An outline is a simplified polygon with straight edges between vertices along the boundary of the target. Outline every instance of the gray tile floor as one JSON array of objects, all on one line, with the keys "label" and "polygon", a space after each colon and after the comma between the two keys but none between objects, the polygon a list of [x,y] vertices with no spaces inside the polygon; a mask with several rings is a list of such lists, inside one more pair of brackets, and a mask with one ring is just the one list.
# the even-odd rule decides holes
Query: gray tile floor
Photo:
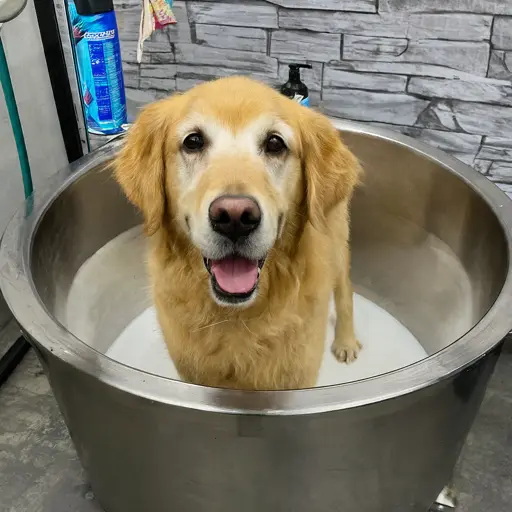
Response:
[{"label": "gray tile floor", "polygon": [[[0,390],[0,512],[101,512],[79,463],[41,367],[31,351],[17,370]],[[455,483],[460,495],[459,512],[510,512],[512,504],[512,342],[507,342],[491,383],[483,406],[468,440],[456,473]],[[7,345],[17,337],[16,327],[12,325],[0,335],[0,356],[4,351]]]}]

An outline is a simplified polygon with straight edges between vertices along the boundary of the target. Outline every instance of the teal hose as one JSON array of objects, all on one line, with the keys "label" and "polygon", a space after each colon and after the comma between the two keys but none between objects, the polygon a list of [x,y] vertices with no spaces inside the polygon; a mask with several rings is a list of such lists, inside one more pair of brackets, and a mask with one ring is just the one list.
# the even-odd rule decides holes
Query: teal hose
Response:
[{"label": "teal hose", "polygon": [[[26,216],[31,214],[33,199],[32,195],[33,191],[33,186],[32,179],[26,146],[12,83],[7,65],[7,61],[1,37],[0,38],[0,81],[5,97],[8,112],[17,149],[21,170],[25,197],[27,200],[25,207]],[[0,386],[6,381],[22,360],[30,348],[30,344],[21,335],[0,359]]]},{"label": "teal hose", "polygon": [[17,149],[22,175],[25,197],[27,198],[31,196],[33,192],[33,185],[29,161],[22,127],[16,102],[13,87],[8,68],[6,56],[0,36],[0,79],[6,102],[8,112]]}]

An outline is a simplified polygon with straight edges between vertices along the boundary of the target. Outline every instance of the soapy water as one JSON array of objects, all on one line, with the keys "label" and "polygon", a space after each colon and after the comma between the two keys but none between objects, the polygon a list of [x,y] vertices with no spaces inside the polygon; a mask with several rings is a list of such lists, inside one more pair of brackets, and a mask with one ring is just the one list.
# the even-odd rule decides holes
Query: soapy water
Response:
[{"label": "soapy water", "polygon": [[[103,247],[84,263],[77,273],[69,293],[66,320],[67,327],[83,341],[103,352],[110,358],[131,367],[179,381],[179,376],[169,355],[157,319],[155,309],[151,304],[145,271],[145,240],[139,226],[118,236]],[[331,385],[354,381],[389,372],[409,365],[427,357],[427,353],[419,342],[407,328],[386,311],[361,295],[354,294],[354,318],[356,334],[363,347],[356,361],[348,365],[337,361],[331,353],[330,348],[334,335],[335,312],[332,301],[326,335],[324,355],[317,386]]]},{"label": "soapy water", "polygon": [[[355,362],[350,364],[339,363],[330,352],[334,331],[331,321],[328,327],[324,355],[317,386],[331,385],[358,380],[384,373],[409,365],[427,356],[424,349],[409,331],[392,316],[362,296],[354,294],[354,308],[356,333],[364,348]],[[170,358],[161,332],[159,328],[155,309],[151,306],[130,323],[107,351],[106,355],[129,366],[138,368],[147,372],[179,380],[179,376]]]}]

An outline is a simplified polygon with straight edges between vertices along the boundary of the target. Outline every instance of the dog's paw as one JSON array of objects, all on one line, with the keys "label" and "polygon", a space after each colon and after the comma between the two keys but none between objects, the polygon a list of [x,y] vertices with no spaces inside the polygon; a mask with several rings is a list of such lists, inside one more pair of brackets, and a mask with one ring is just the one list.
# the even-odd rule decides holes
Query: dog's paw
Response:
[{"label": "dog's paw", "polygon": [[345,340],[342,342],[338,342],[335,340],[332,345],[331,350],[335,358],[340,362],[344,362],[348,364],[354,362],[357,358],[362,346],[356,339],[349,340],[351,341]]}]

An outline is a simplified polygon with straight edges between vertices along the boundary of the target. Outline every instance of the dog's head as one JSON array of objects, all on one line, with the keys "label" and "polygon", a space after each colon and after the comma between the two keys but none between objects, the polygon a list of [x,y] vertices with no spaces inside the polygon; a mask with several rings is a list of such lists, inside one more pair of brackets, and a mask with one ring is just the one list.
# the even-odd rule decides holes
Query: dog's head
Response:
[{"label": "dog's head", "polygon": [[256,296],[259,278],[270,250],[307,221],[318,229],[323,229],[329,212],[336,204],[349,199],[358,176],[359,166],[355,158],[342,143],[336,130],[326,118],[289,100],[270,88],[246,78],[234,77],[204,84],[184,93],[150,105],[142,112],[127,136],[127,141],[116,162],[116,175],[128,198],[143,212],[147,235],[171,226],[187,239],[203,258],[205,269],[210,275],[211,294],[217,303],[223,305],[249,305]]}]

